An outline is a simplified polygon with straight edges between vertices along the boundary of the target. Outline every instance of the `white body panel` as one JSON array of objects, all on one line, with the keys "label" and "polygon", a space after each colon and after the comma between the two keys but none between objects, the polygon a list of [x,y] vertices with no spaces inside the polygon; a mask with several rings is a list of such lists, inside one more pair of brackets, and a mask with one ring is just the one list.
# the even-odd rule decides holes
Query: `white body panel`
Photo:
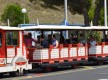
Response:
[{"label": "white body panel", "polygon": [[58,58],[59,58],[59,49],[58,48],[56,49],[52,49],[51,54],[51,59]]},{"label": "white body panel", "polygon": [[48,53],[48,49],[38,49],[40,50],[35,50],[33,53],[33,60],[46,59],[48,59],[49,58]]},{"label": "white body panel", "polygon": [[8,48],[7,51],[7,57],[14,57],[15,55],[15,49],[13,48]]},{"label": "white body panel", "polygon": [[[27,70],[32,69],[32,68],[31,64],[27,64],[29,65],[17,66],[11,65],[7,65],[4,67],[0,67],[0,73],[8,72],[12,72],[15,71],[20,70],[20,68]],[[28,66],[28,67],[27,68],[27,66]]]},{"label": "white body panel", "polygon": [[0,73],[3,72],[10,72],[14,71],[14,70],[12,65],[8,65],[4,67],[0,67]]},{"label": "white body panel", "polygon": [[101,46],[91,46],[89,49],[89,55],[92,54],[102,54],[102,51]]},{"label": "white body panel", "polygon": [[85,56],[85,47],[80,47],[78,50],[78,56]]},{"label": "white body panel", "polygon": [[21,56],[23,54],[22,49],[22,34],[21,31],[19,37],[20,35],[20,39],[19,48],[17,48],[17,56]]},{"label": "white body panel", "polygon": [[7,63],[11,63],[11,62],[13,58],[14,56],[15,58],[15,49],[13,48],[7,48]]},{"label": "white body panel", "polygon": [[62,58],[68,57],[68,48],[64,48],[60,51],[61,57]]},{"label": "white body panel", "polygon": [[105,45],[103,48],[103,54],[108,54],[108,45]]},{"label": "white body panel", "polygon": [[77,48],[75,47],[76,48],[71,48],[70,51],[70,57],[77,57]]}]

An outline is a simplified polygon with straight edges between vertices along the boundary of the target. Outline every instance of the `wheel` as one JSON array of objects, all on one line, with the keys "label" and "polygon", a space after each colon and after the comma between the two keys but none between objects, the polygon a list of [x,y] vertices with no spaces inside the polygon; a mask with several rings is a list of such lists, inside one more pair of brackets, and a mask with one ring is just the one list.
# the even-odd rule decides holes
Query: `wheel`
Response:
[{"label": "wheel", "polygon": [[8,73],[11,75],[9,76],[15,77],[19,76],[19,71],[14,71],[16,72],[12,72]]},{"label": "wheel", "polygon": [[29,72],[27,70],[23,70],[25,75],[26,74]]},{"label": "wheel", "polygon": [[28,73],[28,71],[24,69],[20,74],[22,76]]},{"label": "wheel", "polygon": [[72,67],[70,68],[77,69],[79,66],[79,64],[75,64],[70,66]]},{"label": "wheel", "polygon": [[101,60],[99,61],[97,61],[97,65],[103,65],[103,61]]},{"label": "wheel", "polygon": [[57,67],[53,67],[52,70],[53,71],[57,71],[59,69]]},{"label": "wheel", "polygon": [[1,74],[0,72],[0,78],[4,77],[3,76],[2,72]]},{"label": "wheel", "polygon": [[52,68],[50,67],[45,67],[44,69],[43,67],[43,72],[51,72],[52,70]]},{"label": "wheel", "polygon": [[20,76],[23,76],[24,75],[24,71],[23,69],[20,73]]}]

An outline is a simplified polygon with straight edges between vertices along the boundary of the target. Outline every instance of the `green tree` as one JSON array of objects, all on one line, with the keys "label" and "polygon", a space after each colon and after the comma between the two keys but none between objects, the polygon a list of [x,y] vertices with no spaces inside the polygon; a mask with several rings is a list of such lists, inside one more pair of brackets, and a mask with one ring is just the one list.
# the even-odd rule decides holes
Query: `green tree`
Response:
[{"label": "green tree", "polygon": [[[5,23],[7,23],[7,19],[9,19],[10,23],[10,26],[18,26],[18,24],[23,24],[24,20],[23,22],[24,18],[24,15],[21,11],[22,9],[20,5],[16,4],[11,4],[13,5],[8,5],[4,11],[4,12],[1,17],[1,20]],[[29,23],[29,19],[27,13],[25,13],[25,23]]]},{"label": "green tree", "polygon": [[[92,0],[67,0],[68,2],[68,7],[72,14],[77,14],[75,13],[82,14],[83,14],[84,18],[84,22],[87,27],[89,24],[89,19],[88,12],[91,6],[92,2]],[[49,7],[53,7],[53,5],[62,6],[64,5],[64,0],[42,0],[45,4],[45,6]]]},{"label": "green tree", "polygon": [[[89,17],[92,22],[93,20],[93,25],[95,26],[100,25],[104,25],[104,0],[96,0],[95,3],[95,8],[94,6],[90,8],[92,9],[89,10]],[[108,5],[108,0],[107,2],[107,7]]]},{"label": "green tree", "polygon": [[95,4],[96,2],[96,7],[94,12],[93,25],[95,26],[99,25],[99,22],[101,11],[104,6],[104,0],[96,0]]},{"label": "green tree", "polygon": [[69,10],[73,13],[83,14],[84,18],[84,20],[85,26],[89,26],[89,21],[90,23],[88,12],[92,5],[92,0],[68,0]]},{"label": "green tree", "polygon": [[[93,20],[93,25],[95,26],[100,25],[104,25],[104,9],[103,11],[104,5],[104,0],[67,0],[68,2],[68,8],[71,12],[73,14],[77,14],[75,13],[79,14],[83,14],[84,18],[84,20],[85,26],[91,25],[89,24],[91,20],[92,22]],[[64,0],[40,0],[44,2],[45,6],[49,7],[50,8],[54,6],[52,5],[63,6],[64,6]],[[30,0],[33,1],[39,1],[37,0]],[[107,2],[107,7],[108,5],[108,0]]]},{"label": "green tree", "polygon": [[[104,9],[103,11],[104,4],[104,0],[97,0],[93,1],[96,2],[92,4],[92,1],[94,0],[68,0],[68,6],[69,10],[73,13],[71,14],[77,14],[75,13],[82,14],[83,14],[84,18],[85,27],[86,26],[88,26],[91,20],[92,22],[93,20],[93,24],[94,26],[99,25],[104,25]],[[51,4],[50,3],[51,3],[52,0],[48,0],[44,0],[45,4],[46,2],[48,6],[48,4],[49,3],[51,5],[54,5],[56,4],[53,2],[53,4]],[[59,5],[61,1],[62,6],[63,5],[64,5],[63,1],[65,0],[60,1],[62,0],[54,0],[55,2],[58,1],[59,1]],[[108,0],[107,3],[108,5]],[[47,2],[49,1],[50,1],[50,2]],[[96,6],[93,6],[94,5]]]}]

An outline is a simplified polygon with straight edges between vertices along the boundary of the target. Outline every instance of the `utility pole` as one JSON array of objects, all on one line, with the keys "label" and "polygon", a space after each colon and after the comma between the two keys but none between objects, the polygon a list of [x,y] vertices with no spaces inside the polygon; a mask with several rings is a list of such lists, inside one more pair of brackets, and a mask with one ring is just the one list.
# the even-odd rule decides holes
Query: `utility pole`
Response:
[{"label": "utility pole", "polygon": [[[65,9],[64,12],[65,10],[64,14],[65,16],[64,17],[64,21],[66,27],[68,25],[67,14],[68,10],[67,12],[67,0],[64,0]],[[68,31],[66,31],[66,35],[65,36],[67,40],[69,36],[68,34]]]},{"label": "utility pole", "polygon": [[107,26],[107,0],[104,0],[104,24],[106,28]]},{"label": "utility pole", "polygon": [[67,8],[67,0],[64,0],[65,10],[65,14],[64,12],[65,16],[64,18],[65,20],[65,26],[67,22],[67,11],[68,13]]}]

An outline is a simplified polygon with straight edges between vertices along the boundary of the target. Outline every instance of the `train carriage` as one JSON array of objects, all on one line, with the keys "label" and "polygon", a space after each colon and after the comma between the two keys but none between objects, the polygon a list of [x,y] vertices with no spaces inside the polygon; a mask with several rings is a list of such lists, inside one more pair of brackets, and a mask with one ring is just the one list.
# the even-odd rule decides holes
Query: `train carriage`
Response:
[{"label": "train carriage", "polygon": [[[68,65],[73,67],[75,68],[81,63],[86,63],[88,59],[88,51],[87,53],[88,49],[87,44],[86,44],[82,46],[81,45],[80,43],[76,44],[59,44],[59,47],[58,48],[54,48],[54,46],[52,45],[49,46],[49,48],[44,48],[40,49],[36,48],[28,48],[29,54],[29,62],[32,63],[33,68],[40,67],[48,69],[51,68],[55,67]],[[74,27],[70,26],[48,26],[41,25],[37,26],[33,26],[25,27],[22,28],[26,30],[24,31],[39,31],[37,30],[42,31],[54,31],[52,30],[58,31],[73,30],[85,30],[88,28],[83,28],[79,26]]]},{"label": "train carriage", "polygon": [[[93,61],[91,62],[97,62],[95,63],[101,64],[107,60],[108,60],[108,53],[107,49],[108,47],[108,43],[104,41],[102,42],[101,42],[94,46],[90,46],[88,43],[88,42],[84,45],[82,47],[81,43],[71,44],[63,45],[65,44],[59,44],[59,47],[58,48],[54,48],[51,44],[49,48],[45,49],[30,48],[28,49],[30,54],[29,58],[29,62],[31,62],[34,69],[35,68],[38,66],[41,67],[45,67],[47,68],[52,67],[56,67],[62,65],[68,65],[76,67],[79,63],[83,63],[85,62],[86,64],[87,60],[89,62]],[[79,31],[86,32],[83,34],[86,34],[90,32],[93,33],[92,31],[101,31],[103,33],[108,30],[108,28],[103,26],[91,26],[87,27],[75,26],[59,26],[53,25],[55,26],[49,25],[41,25],[37,26],[34,26],[24,27],[25,30],[34,30],[45,31],[43,30],[50,31],[56,30],[59,31],[68,31],[66,30],[71,31],[71,30],[73,31],[77,31],[81,32]],[[103,35],[105,35],[104,33]],[[104,39],[104,36],[103,37]]]},{"label": "train carriage", "polygon": [[107,35],[108,28],[104,26],[92,26],[92,28],[91,26],[89,30],[94,31],[101,31],[103,35],[102,36],[102,41],[98,43],[96,44],[98,45],[92,46],[88,45],[88,61],[90,62],[91,61],[95,62],[95,63],[100,65],[101,64],[102,64],[106,61],[108,61],[108,41],[107,43],[105,35]]},{"label": "train carriage", "polygon": [[0,26],[0,75],[1,75],[8,72],[8,74],[9,72],[11,76],[14,76],[23,75],[27,70],[32,69],[31,63],[30,65],[28,62],[28,61],[27,57],[28,53],[25,45],[23,41],[23,32],[22,34],[23,29],[15,27],[4,26]]}]

